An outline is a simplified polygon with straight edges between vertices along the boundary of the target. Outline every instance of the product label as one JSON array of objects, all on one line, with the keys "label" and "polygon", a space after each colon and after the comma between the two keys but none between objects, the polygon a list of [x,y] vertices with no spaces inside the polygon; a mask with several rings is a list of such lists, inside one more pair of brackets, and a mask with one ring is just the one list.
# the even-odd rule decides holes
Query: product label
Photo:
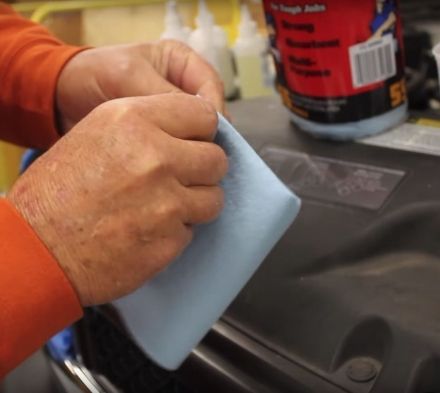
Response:
[{"label": "product label", "polygon": [[404,76],[403,45],[400,18],[398,11],[398,0],[327,0],[323,1],[297,0],[264,0],[264,6],[272,53],[277,71],[277,85],[285,104],[296,114],[309,120],[324,123],[343,123],[364,119],[382,114],[405,103],[406,99]]},{"label": "product label", "polygon": [[375,83],[384,81],[395,76],[397,71],[396,64],[396,59],[394,55],[394,41],[392,35],[387,35],[382,38],[366,43],[358,44],[350,47],[350,58],[352,79],[354,88],[361,88]]}]

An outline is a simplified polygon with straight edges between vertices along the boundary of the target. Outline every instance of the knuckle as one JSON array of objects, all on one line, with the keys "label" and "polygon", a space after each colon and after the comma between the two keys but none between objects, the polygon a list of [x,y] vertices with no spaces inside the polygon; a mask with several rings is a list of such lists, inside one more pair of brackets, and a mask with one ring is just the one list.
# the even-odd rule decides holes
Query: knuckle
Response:
[{"label": "knuckle", "polygon": [[162,201],[157,207],[156,213],[159,217],[159,218],[165,225],[171,222],[174,222],[176,218],[180,218],[181,214],[182,204],[175,198],[168,198]]},{"label": "knuckle", "polygon": [[[145,174],[144,177],[148,179],[154,179],[158,187],[165,187],[166,181],[169,177],[169,165],[162,160],[158,159],[151,162],[148,159],[146,162],[144,161]],[[172,203],[169,203],[168,210],[172,211],[173,209]],[[164,212],[168,211],[165,208]]]},{"label": "knuckle", "polygon": [[169,159],[163,150],[153,145],[148,149],[149,151],[147,155],[143,155],[142,157],[146,164],[148,169],[146,175],[155,177],[159,181],[163,184],[165,183],[165,179],[169,177],[172,172],[171,163],[170,165]]},{"label": "knuckle", "polygon": [[136,69],[137,66],[138,68],[137,60],[135,56],[120,56],[114,67],[114,72],[118,75],[131,75]]},{"label": "knuckle", "polygon": [[180,253],[182,248],[179,243],[175,239],[171,239],[173,240],[167,241],[163,251],[163,257],[167,264],[168,263],[172,262]]},{"label": "knuckle", "polygon": [[177,258],[191,241],[192,239],[192,229],[186,229],[183,231],[177,231],[174,235],[167,239],[162,243],[161,258],[160,257],[162,268],[168,264]]},{"label": "knuckle", "polygon": [[92,113],[101,115],[102,116],[108,116],[108,113],[112,113],[113,111],[117,106],[116,100],[111,100],[109,101],[105,101],[97,106],[93,109]]},{"label": "knuckle", "polygon": [[171,249],[174,250],[174,258],[181,254],[181,253],[188,245],[192,240],[193,236],[193,232],[192,228],[186,226],[183,230],[177,232],[176,235],[173,240],[172,243]]},{"label": "knuckle", "polygon": [[164,241],[163,248],[161,251],[161,263],[162,265],[166,265],[174,260],[177,256],[179,251],[175,241],[173,240],[169,240],[165,242]]},{"label": "knuckle", "polygon": [[[158,185],[163,185],[169,171],[169,165],[165,154],[156,141],[157,137],[152,131],[149,135],[140,127],[127,125],[122,130],[118,130],[115,147],[119,165],[127,171],[131,175],[135,175],[137,180],[143,183],[148,182],[153,182]],[[130,180],[128,177],[126,180]]]},{"label": "knuckle", "polygon": [[148,173],[152,173],[161,172],[165,165],[165,161],[163,152],[156,142],[154,135],[150,135],[149,138],[145,138],[141,131],[135,131],[140,134],[139,137],[143,143],[142,150],[142,154],[139,154],[139,158],[145,163]]},{"label": "knuckle", "polygon": [[137,106],[134,100],[129,98],[121,98],[104,102],[98,107],[102,113],[102,116],[113,122],[124,122],[128,120],[133,118],[133,114],[137,112]]}]

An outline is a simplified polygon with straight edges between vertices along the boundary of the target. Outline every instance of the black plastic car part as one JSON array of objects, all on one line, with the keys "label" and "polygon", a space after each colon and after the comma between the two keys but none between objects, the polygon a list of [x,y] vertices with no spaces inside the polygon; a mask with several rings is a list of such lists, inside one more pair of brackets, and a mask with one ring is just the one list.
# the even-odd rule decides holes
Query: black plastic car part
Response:
[{"label": "black plastic car part", "polygon": [[[275,97],[234,103],[230,109],[235,125],[286,184],[303,198],[303,208],[298,218],[213,329],[176,373],[158,373],[172,388],[191,392],[228,393],[240,392],[393,393],[439,393],[440,388],[440,155],[428,155],[357,143],[335,143],[314,139],[290,125],[288,113]],[[116,363],[118,371],[123,369],[121,362],[125,363],[127,383],[135,383],[129,372],[148,363],[138,347],[132,360],[128,355],[129,334],[123,333],[123,321],[108,317],[108,313],[96,309],[100,323],[117,328],[98,345],[96,339],[89,341],[86,351],[101,358],[101,363],[89,359],[89,364],[105,375]],[[118,344],[121,352],[110,352]]]}]

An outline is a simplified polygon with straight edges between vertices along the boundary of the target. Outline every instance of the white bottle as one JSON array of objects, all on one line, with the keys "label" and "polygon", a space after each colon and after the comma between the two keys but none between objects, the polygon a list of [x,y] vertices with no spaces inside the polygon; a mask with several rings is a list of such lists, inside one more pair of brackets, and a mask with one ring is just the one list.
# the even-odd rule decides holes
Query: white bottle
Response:
[{"label": "white bottle", "polygon": [[217,49],[219,66],[219,72],[224,83],[225,95],[226,98],[231,98],[237,93],[236,80],[233,61],[233,54],[231,50],[228,45],[227,35],[224,29],[219,26],[214,25],[214,42]]},{"label": "white bottle", "polygon": [[273,84],[274,76],[270,71],[270,60],[267,49],[267,41],[258,31],[257,24],[252,18],[246,5],[242,5],[241,10],[241,18],[239,28],[239,35],[234,45],[233,49],[237,66],[240,89],[242,98],[248,98],[272,94],[274,93]]},{"label": "white bottle", "polygon": [[216,26],[214,22],[214,18],[212,14],[208,9],[204,0],[199,0],[199,4],[198,15],[196,19],[196,29],[190,35],[189,40],[189,44],[192,48],[206,59],[219,73],[225,88],[225,97],[230,97],[234,95],[236,90],[232,54],[228,46],[226,32],[220,26]]},{"label": "white bottle", "polygon": [[190,32],[191,34],[191,29],[184,25],[177,10],[176,0],[171,0],[167,2],[166,9],[166,13],[164,21],[165,29],[160,38],[163,39],[172,39],[188,43]]}]

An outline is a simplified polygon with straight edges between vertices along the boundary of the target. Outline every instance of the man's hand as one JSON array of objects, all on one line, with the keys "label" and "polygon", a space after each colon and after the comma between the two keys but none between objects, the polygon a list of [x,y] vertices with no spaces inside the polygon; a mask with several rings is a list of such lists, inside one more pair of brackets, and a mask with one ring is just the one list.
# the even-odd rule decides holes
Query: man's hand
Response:
[{"label": "man's hand", "polygon": [[179,91],[199,95],[212,103],[218,111],[224,113],[223,85],[216,71],[203,59],[185,44],[170,40],[153,43],[112,46],[86,50],[78,54],[67,63],[60,75],[57,87],[56,100],[58,114],[62,131],[67,131],[98,105],[111,99],[136,96],[144,96]]},{"label": "man's hand", "polygon": [[213,105],[201,98],[181,93],[120,99],[101,104],[46,153],[35,162],[17,182],[7,197],[34,229],[55,257],[78,293],[81,303],[85,306],[107,302],[133,291],[179,255],[192,238],[192,224],[204,223],[215,219],[223,207],[223,193],[218,184],[227,171],[227,159],[222,149],[211,142],[217,129],[217,114]]}]

